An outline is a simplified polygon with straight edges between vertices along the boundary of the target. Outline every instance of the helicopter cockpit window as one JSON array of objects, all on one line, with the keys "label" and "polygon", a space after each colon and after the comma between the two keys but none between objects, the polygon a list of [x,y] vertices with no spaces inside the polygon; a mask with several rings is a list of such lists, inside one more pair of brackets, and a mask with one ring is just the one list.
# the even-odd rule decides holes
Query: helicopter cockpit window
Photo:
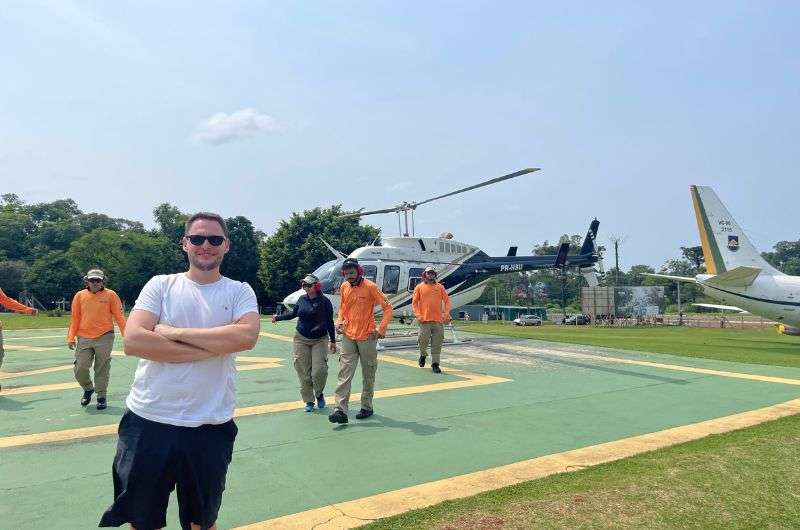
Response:
[{"label": "helicopter cockpit window", "polygon": [[341,268],[342,260],[332,260],[327,262],[314,271],[313,274],[319,278],[322,287],[322,291],[327,294],[336,294],[342,281]]},{"label": "helicopter cockpit window", "polygon": [[374,282],[377,277],[377,266],[373,265],[364,265],[364,277],[369,280]]},{"label": "helicopter cockpit window", "polygon": [[408,291],[413,292],[415,288],[421,281],[421,276],[424,269],[420,268],[409,268],[409,276]]},{"label": "helicopter cockpit window", "polygon": [[384,269],[383,286],[382,290],[384,294],[396,294],[398,289],[400,273],[400,266],[386,265]]}]

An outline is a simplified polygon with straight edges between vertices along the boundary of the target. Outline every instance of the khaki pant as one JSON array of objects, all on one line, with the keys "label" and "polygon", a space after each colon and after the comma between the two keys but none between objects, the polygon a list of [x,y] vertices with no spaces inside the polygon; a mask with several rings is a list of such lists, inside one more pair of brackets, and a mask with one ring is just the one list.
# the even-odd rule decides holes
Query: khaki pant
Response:
[{"label": "khaki pant", "polygon": [[[114,341],[114,333],[110,332],[96,338],[86,338],[78,337],[75,351],[74,372],[76,380],[84,390],[95,390],[98,398],[105,398],[110,376],[111,355]],[[90,376],[90,370],[94,362],[94,385]]]},{"label": "khaki pant", "polygon": [[294,364],[300,383],[300,391],[303,401],[307,403],[312,402],[323,393],[328,374],[327,356],[328,348],[328,336],[317,339],[309,339],[296,332],[293,342]]},{"label": "khaki pant", "polygon": [[430,341],[431,347],[432,363],[439,364],[442,346],[444,338],[444,327],[442,323],[436,322],[423,322],[419,324],[420,329],[418,339],[420,351],[420,355],[424,357],[427,356],[427,348]]},{"label": "khaki pant", "polygon": [[338,376],[338,384],[335,393],[336,408],[347,413],[351,390],[351,383],[360,358],[362,366],[361,370],[363,379],[361,398],[361,408],[368,410],[373,410],[372,401],[374,390],[375,375],[377,368],[377,339],[369,340],[355,340],[343,335],[340,359],[340,368]]}]

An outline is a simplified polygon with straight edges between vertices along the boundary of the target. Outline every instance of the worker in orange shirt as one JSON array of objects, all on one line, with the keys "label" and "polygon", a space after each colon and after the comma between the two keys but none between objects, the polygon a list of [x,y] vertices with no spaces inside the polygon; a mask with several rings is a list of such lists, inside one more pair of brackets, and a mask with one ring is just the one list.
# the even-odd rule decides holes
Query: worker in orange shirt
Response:
[{"label": "worker in orange shirt", "polygon": [[[392,313],[392,306],[377,285],[363,276],[364,271],[355,258],[346,258],[342,266],[342,274],[345,280],[340,289],[340,304],[336,330],[343,334],[338,383],[335,393],[335,409],[329,417],[329,422],[341,424],[348,423],[348,405],[351,392],[351,383],[360,358],[363,381],[360,412],[356,414],[356,419],[365,419],[374,414],[372,402],[377,364],[377,338],[384,338]],[[383,318],[377,331],[375,326],[374,309],[375,305],[380,305],[383,311]]]},{"label": "worker in orange shirt", "polygon": [[[107,406],[106,394],[110,376],[110,367],[114,338],[113,318],[124,336],[125,324],[121,300],[114,291],[105,287],[106,278],[102,270],[92,269],[85,276],[86,289],[77,292],[72,300],[70,325],[67,339],[68,347],[75,350],[74,375],[84,391],[80,402],[83,407],[89,404],[93,393],[97,392],[97,410],[104,410]],[[94,363],[94,384],[89,372]]]},{"label": "worker in orange shirt", "polygon": [[[0,304],[9,310],[25,314],[34,315],[38,314],[38,310],[24,305],[9,297],[0,288]],[[2,367],[4,356],[3,338],[2,327],[2,322],[0,322],[0,367]]]},{"label": "worker in orange shirt", "polygon": [[431,366],[433,373],[442,373],[439,364],[444,335],[444,325],[450,322],[451,303],[447,292],[443,285],[437,282],[437,271],[430,265],[422,274],[423,282],[418,284],[415,288],[412,299],[412,309],[419,324],[419,345],[420,351],[419,366],[424,368],[426,360],[428,343],[431,343],[432,362]]}]

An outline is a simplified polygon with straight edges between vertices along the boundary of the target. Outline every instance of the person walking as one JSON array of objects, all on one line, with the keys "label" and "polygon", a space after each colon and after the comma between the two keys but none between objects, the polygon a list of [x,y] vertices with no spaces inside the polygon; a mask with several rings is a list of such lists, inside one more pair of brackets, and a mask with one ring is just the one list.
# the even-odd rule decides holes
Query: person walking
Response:
[{"label": "person walking", "polygon": [[437,271],[431,266],[427,266],[422,275],[423,281],[415,287],[412,299],[412,308],[419,325],[419,343],[420,355],[418,363],[420,367],[425,367],[426,361],[428,344],[430,343],[432,360],[431,368],[434,373],[441,373],[440,364],[440,357],[444,336],[444,327],[450,320],[451,303],[447,292],[443,285],[437,282]]},{"label": "person walking", "polygon": [[305,292],[289,312],[273,316],[272,323],[298,318],[293,344],[294,366],[300,382],[300,394],[305,403],[304,412],[312,412],[316,403],[318,409],[324,409],[326,405],[324,390],[328,375],[327,354],[336,352],[336,339],[332,303],[322,292],[321,284],[318,278],[312,274],[308,274],[301,280],[301,287]]},{"label": "person walking", "polygon": [[[120,332],[124,337],[126,323],[122,310],[122,304],[119,296],[112,290],[105,287],[106,279],[104,272],[99,269],[93,269],[88,271],[84,278],[86,288],[76,293],[71,304],[71,315],[67,338],[68,348],[75,350],[74,371],[75,378],[84,391],[80,403],[84,407],[90,403],[92,394],[97,393],[97,410],[104,410],[107,406],[107,390],[110,378],[111,358],[115,337],[113,321],[117,322]],[[94,364],[94,381],[89,373]]]},{"label": "person walking", "polygon": [[[8,296],[0,288],[0,305],[11,311],[34,316],[38,314],[38,310],[34,308],[26,306]],[[3,334],[2,320],[0,321],[0,369],[2,366],[4,357]],[[0,390],[3,388],[0,385]]]},{"label": "person walking", "polygon": [[[342,265],[342,274],[345,280],[340,289],[340,304],[337,322],[337,330],[343,334],[337,387],[335,393],[335,409],[329,417],[331,423],[348,424],[348,407],[351,391],[351,382],[360,359],[362,375],[361,409],[356,415],[356,419],[364,419],[373,415],[374,411],[372,402],[377,364],[377,338],[384,338],[392,313],[392,306],[376,284],[364,277],[364,269],[355,258],[346,258]],[[383,317],[380,325],[376,330],[374,312],[375,305],[380,305],[383,311]]]}]

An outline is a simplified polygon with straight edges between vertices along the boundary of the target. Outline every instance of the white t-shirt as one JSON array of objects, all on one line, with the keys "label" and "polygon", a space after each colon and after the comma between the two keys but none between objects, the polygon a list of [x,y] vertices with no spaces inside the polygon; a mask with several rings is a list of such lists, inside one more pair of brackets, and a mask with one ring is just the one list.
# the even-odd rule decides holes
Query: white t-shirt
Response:
[{"label": "white t-shirt", "polygon": [[[136,370],[133,384],[126,401],[129,410],[148,420],[180,426],[196,427],[205,424],[220,424],[232,419],[235,406],[235,353],[213,357],[205,360],[182,363],[168,363],[141,359]],[[257,311],[256,295],[249,284],[232,280],[225,277],[211,284],[199,284],[188,279],[184,273],[154,276],[143,288],[133,309],[151,312],[159,317],[158,323],[185,328],[206,328],[227,325],[235,322],[248,313]]]}]

